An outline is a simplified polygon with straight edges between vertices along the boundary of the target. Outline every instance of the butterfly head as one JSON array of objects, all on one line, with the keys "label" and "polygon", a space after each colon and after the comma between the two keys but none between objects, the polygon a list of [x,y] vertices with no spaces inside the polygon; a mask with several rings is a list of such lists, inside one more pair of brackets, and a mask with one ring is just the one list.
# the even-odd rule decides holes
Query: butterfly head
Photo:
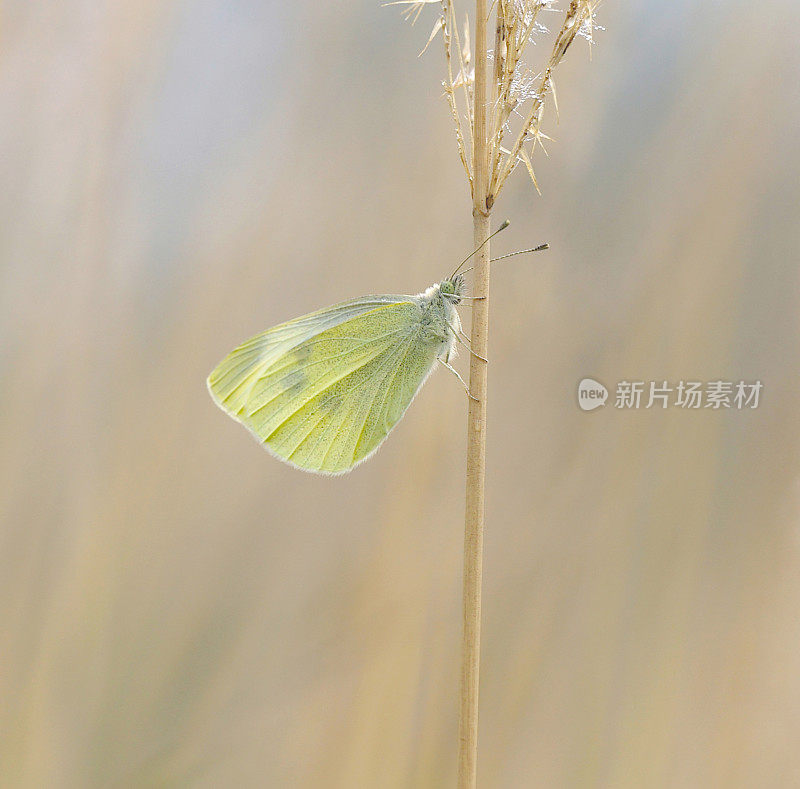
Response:
[{"label": "butterfly head", "polygon": [[439,290],[442,296],[452,304],[455,305],[459,304],[464,290],[464,278],[460,273],[450,278],[442,281],[439,285]]}]

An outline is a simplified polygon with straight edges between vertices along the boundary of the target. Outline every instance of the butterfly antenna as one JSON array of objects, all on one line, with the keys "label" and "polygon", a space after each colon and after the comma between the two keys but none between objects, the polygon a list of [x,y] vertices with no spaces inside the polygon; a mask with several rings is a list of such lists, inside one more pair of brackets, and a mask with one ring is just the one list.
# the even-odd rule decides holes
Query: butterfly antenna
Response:
[{"label": "butterfly antenna", "polygon": [[451,275],[449,279],[452,280],[464,264],[471,258],[493,237],[509,226],[510,221],[506,219],[502,223],[496,231],[495,231],[487,238],[472,252],[458,265]]},{"label": "butterfly antenna", "polygon": [[[549,243],[545,243],[533,248],[524,250],[521,250],[490,259],[490,263],[492,263],[522,254],[537,252],[549,249]],[[462,272],[465,273],[470,271],[475,267],[471,267]]]}]

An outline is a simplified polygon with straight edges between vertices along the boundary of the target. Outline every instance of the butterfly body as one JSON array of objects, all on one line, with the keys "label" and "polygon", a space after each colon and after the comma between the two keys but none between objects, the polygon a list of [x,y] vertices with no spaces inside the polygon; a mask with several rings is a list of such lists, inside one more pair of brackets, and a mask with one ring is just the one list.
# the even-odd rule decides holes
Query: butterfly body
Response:
[{"label": "butterfly body", "polygon": [[456,276],[433,285],[416,296],[394,295],[368,296],[342,303],[276,326],[246,341],[227,356],[208,377],[208,388],[218,406],[246,427],[265,448],[280,459],[308,471],[327,474],[343,474],[374,454],[404,413],[439,359],[448,364],[461,326],[456,306],[461,302],[463,278]]}]

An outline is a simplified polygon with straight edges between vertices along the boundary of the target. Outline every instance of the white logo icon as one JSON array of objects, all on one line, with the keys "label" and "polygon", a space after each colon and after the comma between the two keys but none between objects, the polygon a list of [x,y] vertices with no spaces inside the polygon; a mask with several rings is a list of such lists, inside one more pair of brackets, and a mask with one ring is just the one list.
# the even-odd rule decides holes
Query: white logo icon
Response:
[{"label": "white logo icon", "polygon": [[578,385],[578,402],[581,409],[585,411],[591,411],[601,406],[605,405],[608,395],[608,391],[604,385],[593,379],[589,378],[583,378]]}]

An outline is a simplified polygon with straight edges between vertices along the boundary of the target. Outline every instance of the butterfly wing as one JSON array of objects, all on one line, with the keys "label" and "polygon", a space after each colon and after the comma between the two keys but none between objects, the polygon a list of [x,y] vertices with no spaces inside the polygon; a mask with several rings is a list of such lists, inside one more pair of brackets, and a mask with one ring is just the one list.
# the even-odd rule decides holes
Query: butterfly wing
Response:
[{"label": "butterfly wing", "polygon": [[435,363],[438,344],[429,339],[422,327],[420,304],[414,297],[383,296],[353,300],[276,327],[249,340],[229,354],[212,373],[208,381],[212,397],[227,412],[247,427],[267,449],[283,460],[312,472],[342,474],[370,456],[380,445],[403,414]]}]

